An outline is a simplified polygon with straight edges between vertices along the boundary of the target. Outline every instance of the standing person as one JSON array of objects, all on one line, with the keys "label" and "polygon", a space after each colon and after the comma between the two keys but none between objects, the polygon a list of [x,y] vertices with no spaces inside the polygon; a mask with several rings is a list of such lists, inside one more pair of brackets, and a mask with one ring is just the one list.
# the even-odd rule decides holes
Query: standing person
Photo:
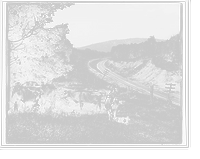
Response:
[{"label": "standing person", "polygon": [[83,92],[80,92],[79,97],[79,101],[81,111],[83,107],[83,98],[82,100],[83,96]]},{"label": "standing person", "polygon": [[97,102],[99,109],[100,110],[101,110],[101,106],[102,102],[101,104],[102,100],[102,93],[99,93],[101,94],[97,96]]}]

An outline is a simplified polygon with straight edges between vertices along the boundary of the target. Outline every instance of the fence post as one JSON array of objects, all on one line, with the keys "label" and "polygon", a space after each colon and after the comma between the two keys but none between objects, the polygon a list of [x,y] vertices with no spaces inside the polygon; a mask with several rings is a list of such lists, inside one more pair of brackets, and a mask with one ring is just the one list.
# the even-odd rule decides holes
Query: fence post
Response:
[{"label": "fence post", "polygon": [[129,97],[129,86],[127,86],[126,91],[127,95],[126,93],[128,99]]},{"label": "fence post", "polygon": [[150,105],[153,105],[153,85],[151,85],[150,88]]},{"label": "fence post", "polygon": [[175,85],[177,84],[171,83],[168,84],[167,83],[165,88],[168,89],[168,103],[171,104],[172,104],[171,95],[171,93],[175,92],[173,90],[175,89]]}]

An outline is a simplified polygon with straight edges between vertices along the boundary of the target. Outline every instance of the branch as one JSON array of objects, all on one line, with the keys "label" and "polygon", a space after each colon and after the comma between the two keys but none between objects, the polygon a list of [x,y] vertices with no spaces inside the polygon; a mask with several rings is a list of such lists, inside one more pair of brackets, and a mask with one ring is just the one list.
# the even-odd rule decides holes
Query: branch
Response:
[{"label": "branch", "polygon": [[[22,38],[17,40],[11,41],[9,42],[13,42],[13,43],[21,41],[31,36],[31,35],[35,35],[39,32],[33,33],[33,32],[43,26],[41,25],[43,24],[39,24],[39,23],[36,19],[34,15],[34,22],[35,24],[32,29],[29,29],[31,30],[27,29],[29,25],[30,22],[27,23],[24,29],[21,30],[23,30],[22,37]],[[26,33],[25,34],[25,30],[29,30],[28,32]]]},{"label": "branch", "polygon": [[21,45],[22,45],[23,41],[22,40],[19,44],[12,48],[11,49],[11,50],[15,50],[17,48]]}]

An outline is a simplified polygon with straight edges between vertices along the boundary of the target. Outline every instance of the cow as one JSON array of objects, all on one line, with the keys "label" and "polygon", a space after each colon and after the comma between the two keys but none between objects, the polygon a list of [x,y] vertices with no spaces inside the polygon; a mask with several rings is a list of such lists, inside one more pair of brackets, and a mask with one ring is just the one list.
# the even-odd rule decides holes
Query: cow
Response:
[{"label": "cow", "polygon": [[116,117],[117,110],[119,105],[119,100],[115,97],[108,95],[106,98],[105,103],[105,107],[108,113],[109,120],[110,120]]},{"label": "cow", "polygon": [[112,111],[111,102],[110,97],[108,94],[106,97],[105,103],[105,107],[108,113],[108,119],[110,120],[111,115]]},{"label": "cow", "polygon": [[109,84],[106,86],[107,94],[112,93],[116,94],[118,97],[120,95],[120,91],[118,87],[117,87],[113,85]]},{"label": "cow", "polygon": [[120,91],[118,87],[112,87],[111,89],[111,93],[113,93],[117,95],[118,97],[120,95]]},{"label": "cow", "polygon": [[99,107],[99,110],[101,110],[101,102],[102,96],[103,96],[101,92],[96,92],[98,91],[93,92],[89,91],[78,91],[72,90],[68,90],[64,92],[66,93],[64,94],[67,94],[66,98],[69,98],[74,101],[73,102],[77,104],[79,103],[80,107],[81,111],[82,110],[84,103],[91,103],[96,105],[96,111]]},{"label": "cow", "polygon": [[12,97],[10,97],[14,99],[14,111],[18,111],[21,105],[22,104],[26,106],[27,103],[31,103],[35,105],[33,105],[33,110],[36,111],[38,110],[36,109],[38,109],[40,105],[39,106],[38,102],[41,97],[41,92],[40,88],[34,87],[36,88],[23,87],[25,86],[19,85],[15,85],[12,92]]},{"label": "cow", "polygon": [[41,93],[44,94],[49,95],[52,91],[56,89],[55,85],[53,84],[42,84],[41,87]]},{"label": "cow", "polygon": [[23,83],[22,86],[25,87],[39,87],[40,86],[37,82],[31,81],[30,81]]}]

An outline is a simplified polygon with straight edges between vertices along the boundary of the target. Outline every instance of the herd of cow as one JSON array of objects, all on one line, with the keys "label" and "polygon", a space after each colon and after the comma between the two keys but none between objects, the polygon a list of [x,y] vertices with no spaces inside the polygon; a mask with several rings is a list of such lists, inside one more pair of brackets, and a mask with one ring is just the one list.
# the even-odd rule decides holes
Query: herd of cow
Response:
[{"label": "herd of cow", "polygon": [[[43,84],[39,85],[35,82],[28,82],[22,85],[20,83],[16,83],[15,87],[13,88],[11,97],[15,95],[16,95],[20,98],[17,100],[15,100],[14,107],[14,111],[17,112],[18,110],[19,105],[19,101],[25,103],[28,101],[32,101],[33,105],[32,106],[32,111],[37,111],[41,105],[38,103],[41,98],[41,96],[50,94],[52,91],[56,89],[55,85],[53,84]],[[98,95],[95,95],[95,99],[94,101],[94,97],[91,102],[95,103],[99,108],[101,111],[102,107],[102,103],[103,104],[108,115],[108,119],[114,121],[121,123],[128,124],[130,119],[128,116],[124,117],[118,117],[117,114],[119,112],[119,108],[123,103],[124,102],[117,97],[119,97],[119,93],[117,88],[112,86],[110,86],[107,93],[103,93],[99,92]],[[79,93],[80,97],[79,98],[80,109],[83,109],[84,104],[84,101],[82,97],[84,93],[83,92],[85,91],[83,91]],[[70,97],[70,92],[68,91],[66,95]]]}]

